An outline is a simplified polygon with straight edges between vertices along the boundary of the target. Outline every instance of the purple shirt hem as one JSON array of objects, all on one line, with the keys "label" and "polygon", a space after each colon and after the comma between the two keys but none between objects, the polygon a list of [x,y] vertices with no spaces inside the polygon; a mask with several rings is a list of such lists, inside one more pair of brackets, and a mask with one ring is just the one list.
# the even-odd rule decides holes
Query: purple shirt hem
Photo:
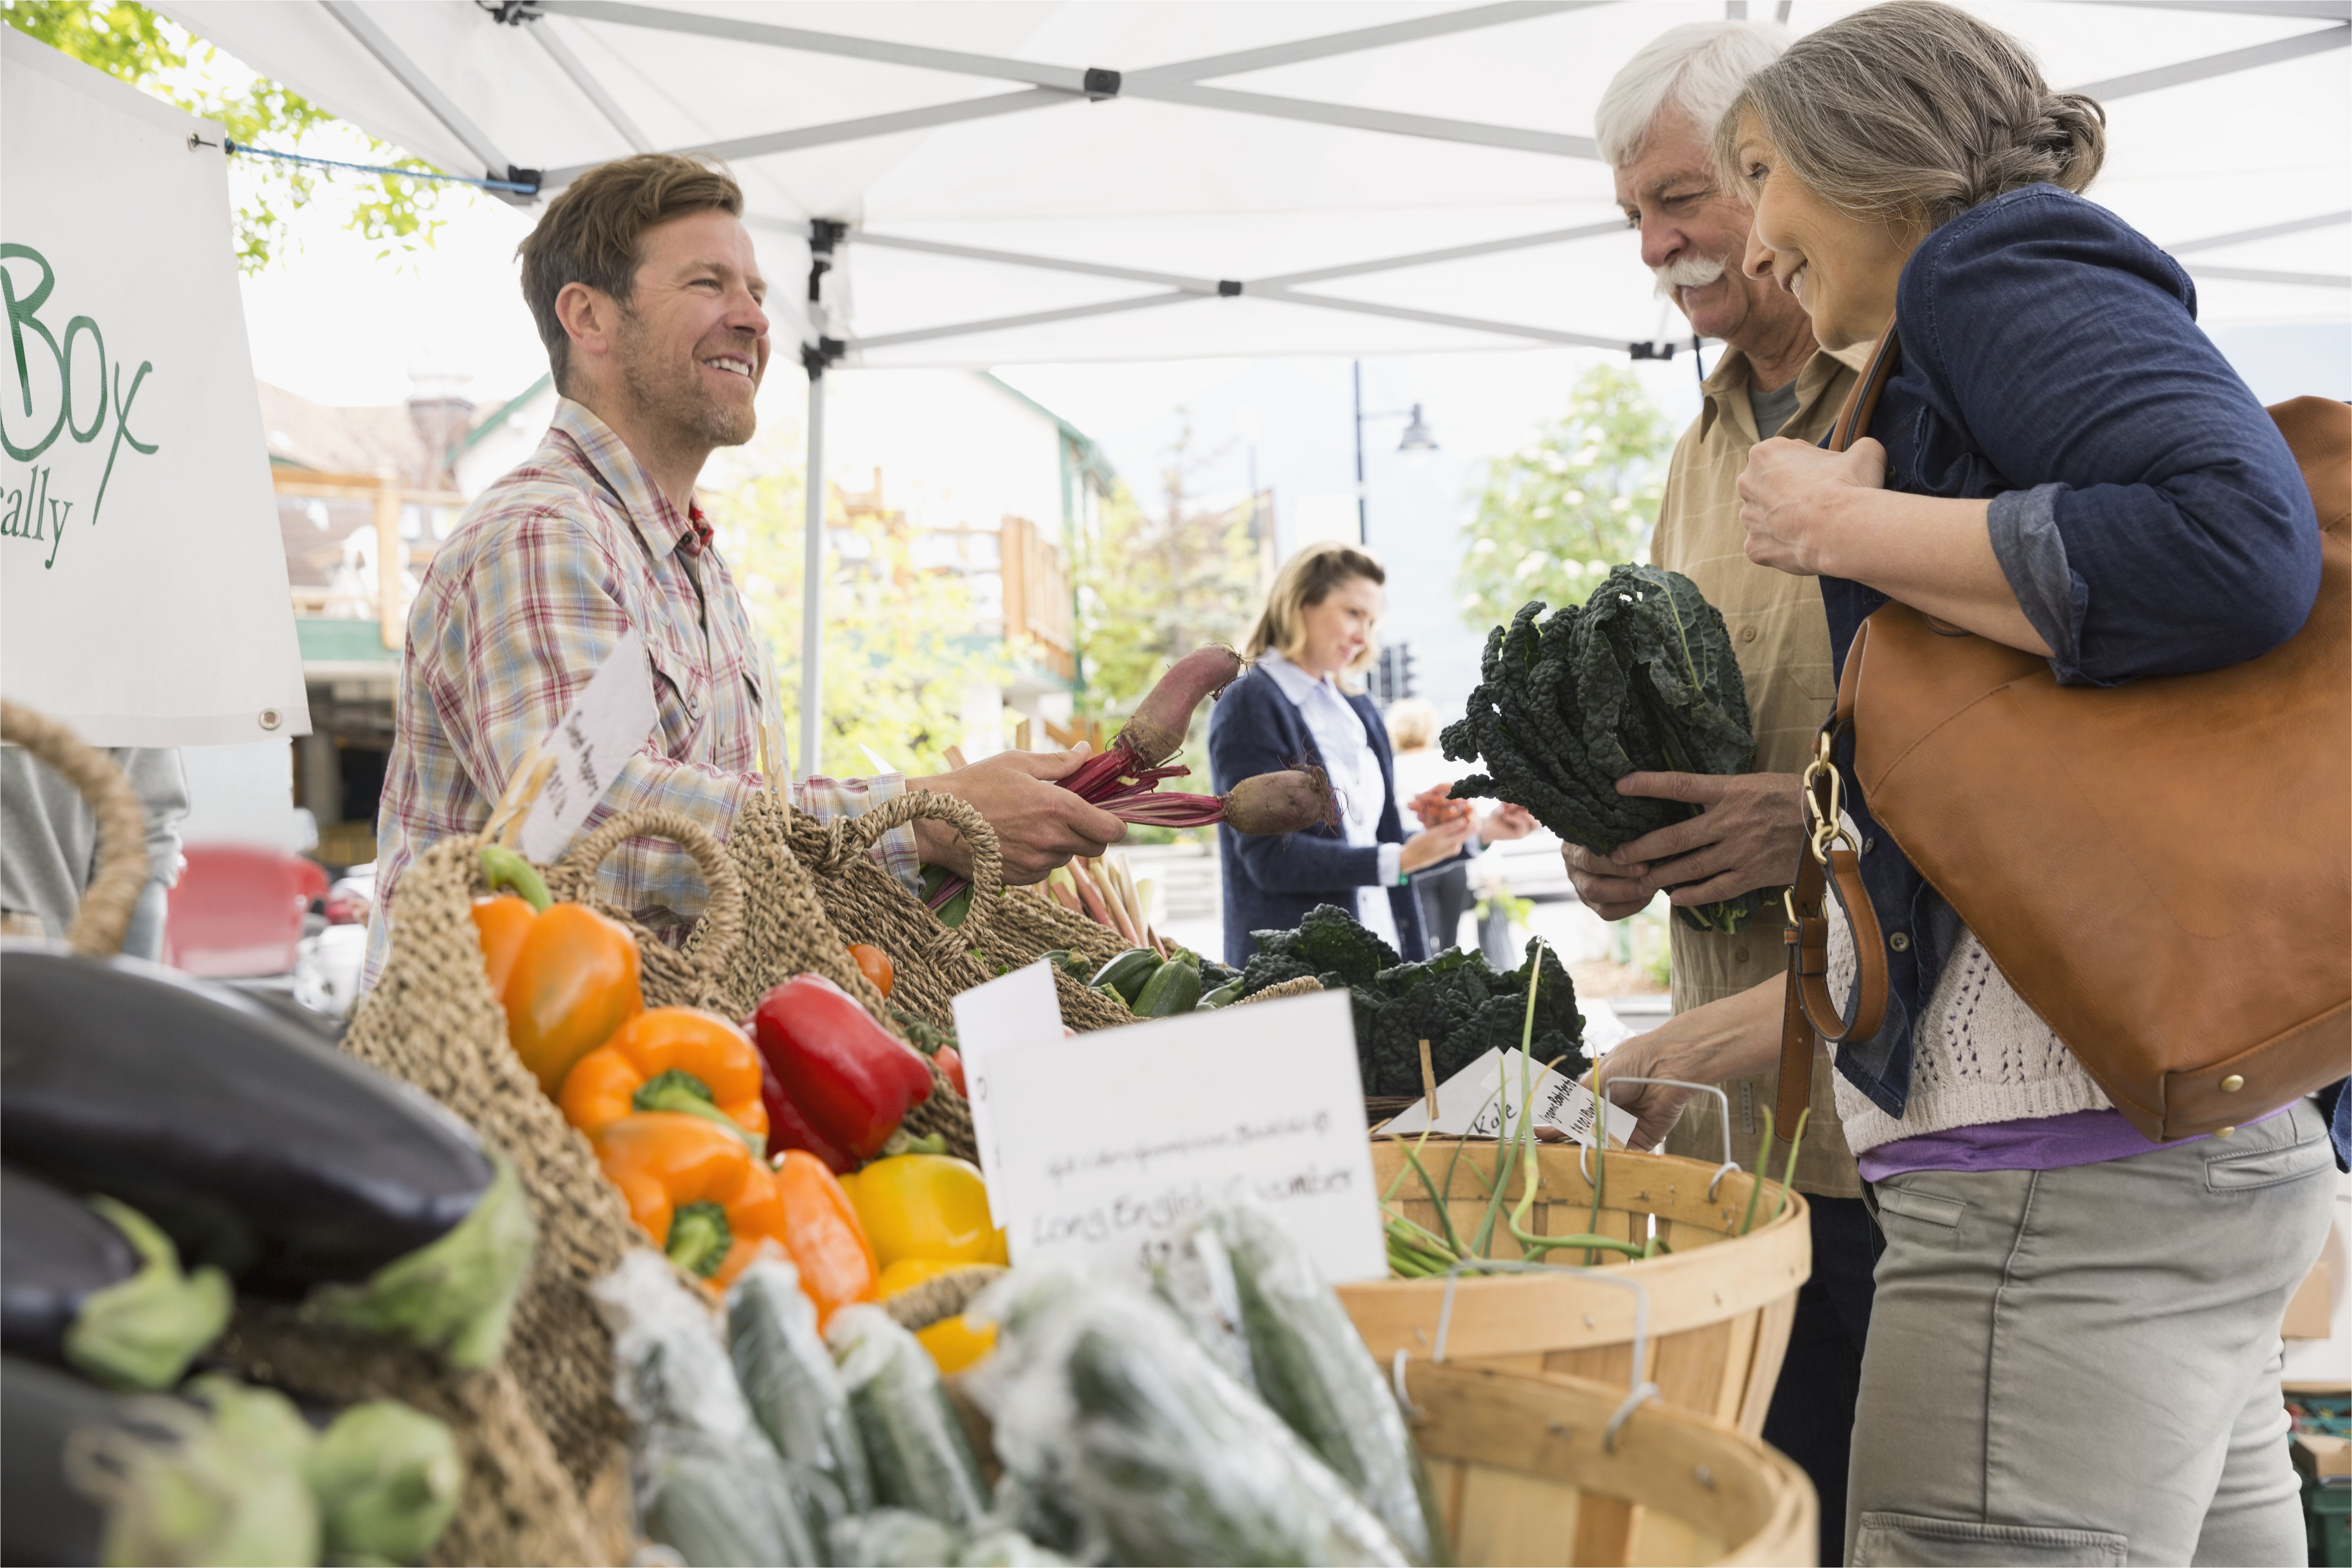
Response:
[{"label": "purple shirt hem", "polygon": [[[2198,1137],[2158,1143],[2144,1137],[2118,1110],[2109,1109],[1956,1128],[1895,1141],[1868,1150],[1857,1158],[1861,1179],[1874,1184],[1897,1174],[1919,1171],[2042,1171],[2107,1162],[2199,1141]],[[2253,1120],[2258,1123],[2292,1108],[2289,1104]]]}]

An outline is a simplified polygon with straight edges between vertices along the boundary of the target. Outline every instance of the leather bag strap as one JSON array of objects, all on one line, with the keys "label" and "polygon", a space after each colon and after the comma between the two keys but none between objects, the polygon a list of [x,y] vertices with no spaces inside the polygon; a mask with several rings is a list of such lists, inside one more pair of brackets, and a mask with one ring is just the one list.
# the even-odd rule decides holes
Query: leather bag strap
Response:
[{"label": "leather bag strap", "polygon": [[[1859,850],[1841,821],[1842,778],[1834,763],[1837,744],[1850,734],[1868,634],[1865,624],[1848,650],[1833,713],[1819,732],[1814,760],[1804,774],[1804,799],[1810,831],[1786,904],[1788,957],[1775,1127],[1785,1140],[1810,1102],[1815,1038],[1840,1044],[1869,1039],[1878,1032],[1885,1017],[1889,984],[1882,934],[1859,871]],[[1866,369],[1848,395],[1825,442],[1829,451],[1843,452],[1867,429],[1882,393],[1900,359],[1895,323],[1891,320]],[[1853,1016],[1842,1016],[1828,986],[1828,900],[1835,897],[1853,935],[1858,983]]]}]

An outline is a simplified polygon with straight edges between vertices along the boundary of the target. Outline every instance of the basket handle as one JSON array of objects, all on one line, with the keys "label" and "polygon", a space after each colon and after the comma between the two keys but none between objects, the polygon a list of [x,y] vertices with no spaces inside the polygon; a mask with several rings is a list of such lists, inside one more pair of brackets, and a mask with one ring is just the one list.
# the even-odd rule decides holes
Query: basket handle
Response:
[{"label": "basket handle", "polygon": [[708,933],[700,945],[699,961],[704,973],[714,979],[723,973],[742,937],[745,900],[740,876],[714,836],[697,820],[672,807],[640,807],[615,813],[578,842],[556,866],[556,874],[585,892],[602,862],[627,839],[640,836],[667,839],[685,850],[700,869],[709,893],[701,925]]},{"label": "basket handle", "polygon": [[971,848],[972,894],[961,929],[969,945],[977,945],[990,933],[1003,886],[1003,858],[997,833],[975,807],[954,796],[936,792],[906,792],[855,817],[833,821],[824,827],[828,841],[821,863],[814,868],[823,871],[836,868],[852,857],[866,853],[884,834],[922,817],[941,821],[955,828]]},{"label": "basket handle", "polygon": [[75,952],[92,957],[119,956],[131,915],[149,879],[145,807],[121,772],[108,755],[86,744],[64,724],[19,705],[0,700],[0,740],[19,745],[71,784],[91,808],[97,826],[97,868],[66,934],[67,942]]}]

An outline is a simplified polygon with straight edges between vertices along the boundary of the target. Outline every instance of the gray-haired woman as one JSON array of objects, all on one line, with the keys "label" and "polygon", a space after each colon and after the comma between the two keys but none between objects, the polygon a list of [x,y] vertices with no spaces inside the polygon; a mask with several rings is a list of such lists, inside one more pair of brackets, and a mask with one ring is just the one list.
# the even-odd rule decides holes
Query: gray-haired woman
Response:
[{"label": "gray-haired woman", "polygon": [[[1747,269],[1792,291],[1827,349],[1871,342],[1898,319],[1903,368],[1887,384],[1866,438],[1840,455],[1784,439],[1759,444],[1740,483],[1749,559],[1820,582],[1841,667],[1863,617],[1892,599],[2049,661],[2061,682],[2102,684],[2220,668],[2261,655],[2300,629],[2318,591],[2318,535],[2308,492],[2277,428],[2194,322],[2194,289],[2177,264],[2119,219],[2081,197],[2104,158],[2104,115],[2088,99],[2053,92],[2016,41],[1948,5],[1893,0],[1813,32],[1755,76],[1717,132],[1717,163],[1756,207]],[[2305,1552],[2280,1393],[2280,1315],[2325,1238],[2336,1176],[2325,1117],[2302,1100],[2216,1138],[2155,1145],[2136,1131],[1870,815],[1848,775],[1864,881],[1889,949],[1889,1022],[1874,1039],[1838,1050],[1837,1104],[1885,1235],[1853,1436],[1846,1529],[1849,1560],[1867,1563],[2290,1563]],[[1639,1072],[1713,1079],[1770,1064],[1778,1037],[1778,986],[1696,1010],[1620,1050]],[[1853,972],[1851,932],[1836,922],[1832,992]],[[1650,1125],[1670,1119],[1675,1091],[1654,1092],[1642,1108]]]}]

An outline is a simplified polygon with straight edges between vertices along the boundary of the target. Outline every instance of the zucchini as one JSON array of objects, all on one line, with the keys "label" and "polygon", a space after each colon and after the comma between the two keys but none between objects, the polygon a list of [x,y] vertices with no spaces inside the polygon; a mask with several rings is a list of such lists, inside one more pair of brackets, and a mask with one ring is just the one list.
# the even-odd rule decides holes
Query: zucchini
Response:
[{"label": "zucchini", "polygon": [[701,1433],[670,1429],[657,1433],[658,1440],[639,1455],[637,1492],[641,1526],[648,1538],[677,1553],[690,1568],[724,1568],[740,1564],[801,1565],[820,1563],[804,1521],[795,1513],[777,1457],[761,1444],[757,1450],[733,1451]]},{"label": "zucchini", "polygon": [[1244,993],[1243,982],[1235,979],[1205,993],[1196,1005],[1195,1010],[1215,1010],[1241,998]]},{"label": "zucchini", "polygon": [[1447,1546],[1424,1468],[1385,1377],[1310,1257],[1268,1215],[1250,1206],[1214,1210],[1202,1221],[1194,1243],[1224,1255],[1258,1394],[1356,1493],[1419,1564],[1448,1562]]},{"label": "zucchini", "polygon": [[819,1531],[828,1530],[837,1518],[866,1513],[875,1506],[873,1482],[846,1390],[819,1333],[814,1306],[799,1288],[797,1271],[791,1263],[771,1256],[753,1261],[740,1274],[727,1294],[729,1347],[734,1372],[755,1419],[785,1460],[827,1481],[830,1489],[817,1488]]},{"label": "zucchini", "polygon": [[1170,1016],[1192,1011],[1201,996],[1202,982],[1199,970],[1173,959],[1162,964],[1147,981],[1135,1001],[1134,1009],[1139,1016],[1154,1018]]},{"label": "zucchini", "polygon": [[0,1056],[0,1134],[10,1162],[70,1191],[107,1193],[151,1217],[192,1264],[216,1266],[252,1293],[292,1300],[322,1284],[384,1286],[398,1297],[364,1302],[341,1292],[320,1310],[349,1323],[444,1346],[462,1364],[484,1364],[494,1356],[530,1258],[530,1218],[520,1187],[452,1114],[417,1091],[330,1049],[234,993],[134,961],[100,961],[55,952],[15,951],[0,974],[6,1045]]},{"label": "zucchini", "polygon": [[1132,1006],[1147,983],[1164,963],[1157,953],[1143,948],[1131,948],[1119,953],[1107,963],[1094,974],[1090,983],[1098,989],[1108,987],[1124,1002]]},{"label": "zucchini", "polygon": [[231,1288],[217,1268],[184,1277],[171,1242],[136,1211],[105,1197],[86,1205],[22,1172],[0,1173],[0,1338],[10,1351],[75,1369],[110,1386],[162,1389],[177,1383],[190,1361],[226,1328],[231,1308]]},{"label": "zucchini", "polygon": [[929,1568],[957,1563],[963,1544],[959,1531],[926,1515],[898,1508],[882,1508],[835,1525],[829,1538],[833,1562],[840,1568]]},{"label": "zucchini", "polygon": [[1382,1525],[1254,1394],[1215,1365],[1163,1304],[1129,1287],[1041,1269],[1023,1278],[997,1303],[1000,1348],[971,1374],[975,1394],[995,1419],[994,1441],[1011,1496],[1047,1497],[1076,1515],[1089,1561],[1163,1564],[1403,1563],[1405,1556]]},{"label": "zucchini", "polygon": [[838,1359],[873,1476],[876,1500],[883,1506],[908,1509],[960,1530],[971,1528],[989,1509],[988,1490],[960,1416],[946,1395],[935,1362],[916,1338],[878,1307],[860,1305],[839,1309],[827,1330],[827,1341]]}]

